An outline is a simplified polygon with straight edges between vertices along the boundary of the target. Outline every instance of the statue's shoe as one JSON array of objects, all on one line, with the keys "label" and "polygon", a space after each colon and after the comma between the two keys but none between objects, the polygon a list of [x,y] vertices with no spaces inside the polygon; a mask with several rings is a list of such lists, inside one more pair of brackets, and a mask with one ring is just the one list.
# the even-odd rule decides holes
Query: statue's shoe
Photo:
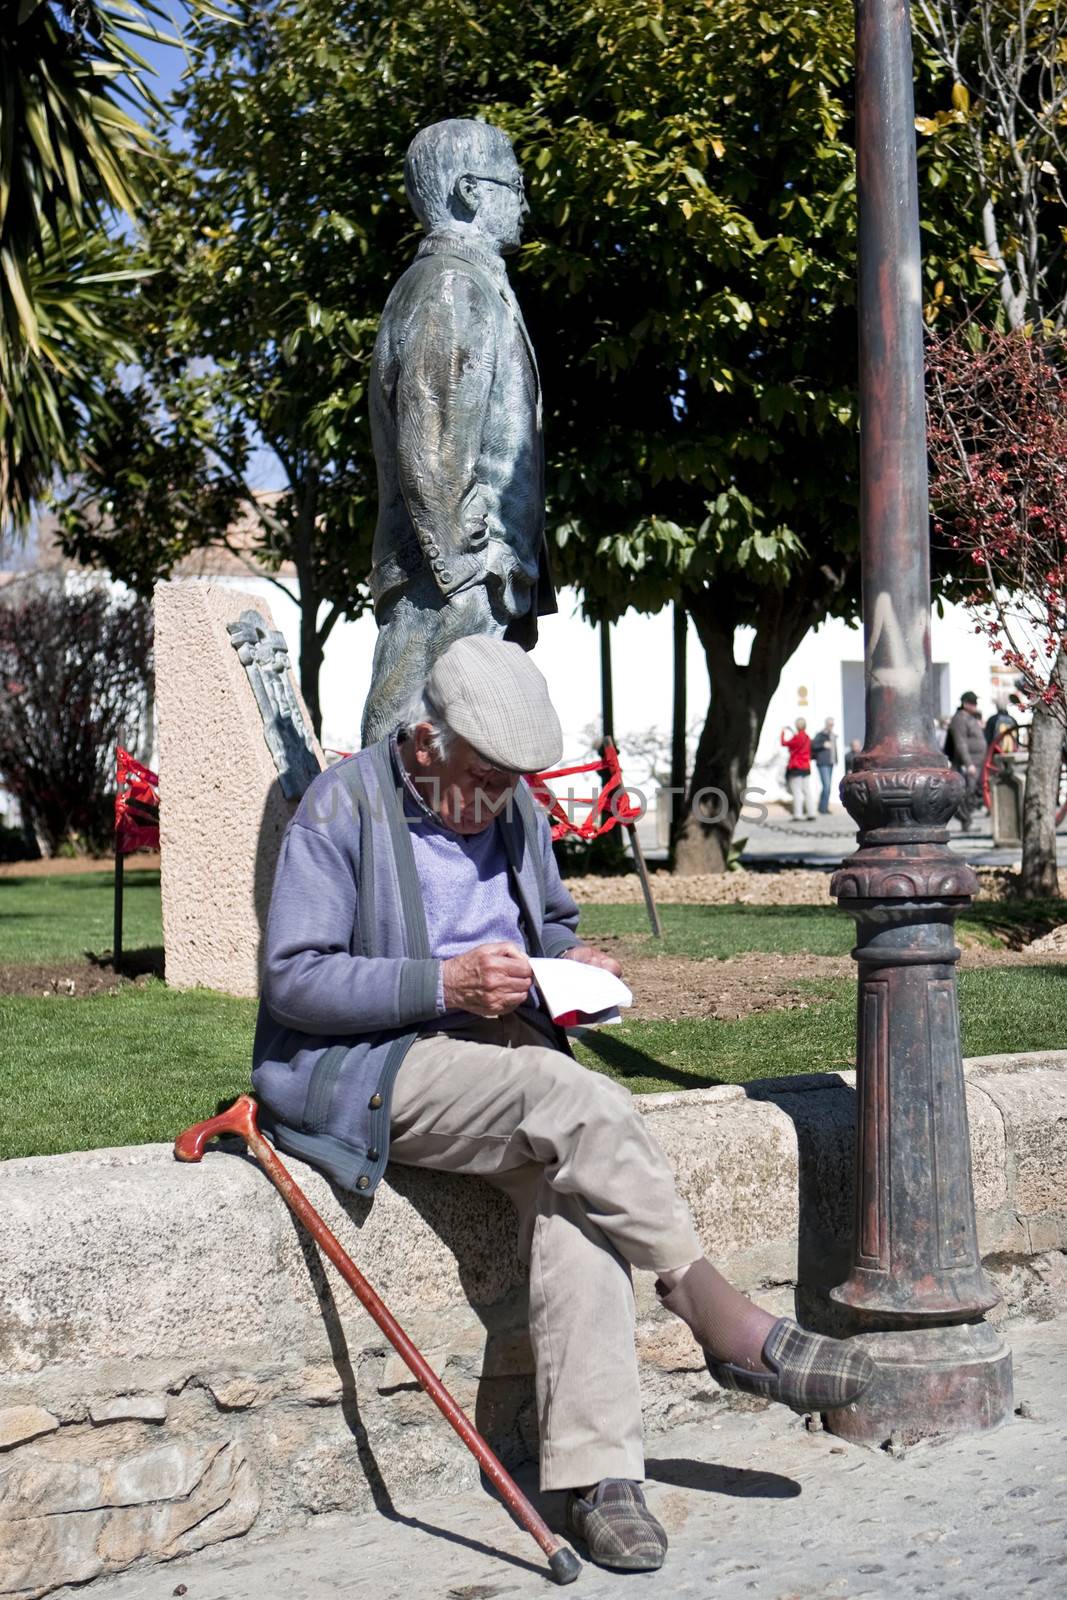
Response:
[{"label": "statue's shoe", "polygon": [[799,1412],[830,1410],[852,1403],[866,1391],[879,1369],[870,1355],[852,1343],[808,1332],[788,1318],[779,1318],[765,1340],[761,1357],[770,1371],[754,1372],[729,1362],[716,1361],[705,1352],[707,1368],[719,1386],[788,1405]]}]

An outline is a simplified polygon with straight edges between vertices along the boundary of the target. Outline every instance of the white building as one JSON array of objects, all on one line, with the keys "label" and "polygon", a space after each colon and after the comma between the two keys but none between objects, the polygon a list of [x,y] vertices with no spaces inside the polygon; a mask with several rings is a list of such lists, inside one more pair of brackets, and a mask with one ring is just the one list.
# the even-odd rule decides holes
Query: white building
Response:
[{"label": "white building", "polygon": [[[770,798],[785,798],[780,729],[804,715],[811,733],[833,716],[842,754],[852,739],[864,740],[863,630],[832,618],[810,632],[786,665],[768,712],[750,783],[763,789]],[[611,630],[615,729],[625,775],[638,785],[647,782],[647,764],[632,752],[655,729],[665,750],[669,745],[672,709],[673,647],[671,611],[667,608],[652,617],[629,611]],[[539,642],[532,656],[546,677],[565,732],[565,763],[586,756],[601,717],[599,637],[596,628],[582,619],[575,591],[561,590],[558,614],[540,619]],[[950,716],[964,690],[976,692],[984,716],[994,710],[994,697],[1011,689],[1011,676],[999,668],[984,635],[977,634],[968,611],[951,605],[932,615],[935,715]],[[327,750],[349,751],[358,748],[360,717],[369,682],[377,626],[370,615],[335,626],[327,643],[320,692],[323,717],[322,742]],[[212,580],[262,593],[276,624],[286,637],[294,663],[298,660],[299,608],[265,580],[229,576]],[[694,629],[687,636],[687,702],[689,727],[699,729],[709,702],[708,672]],[[738,630],[738,660],[751,646],[751,632]]]},{"label": "white building", "polygon": [[[804,715],[811,733],[833,716],[842,752],[864,733],[863,630],[832,618],[810,632],[787,664],[769,709],[749,783],[770,800],[785,798],[781,728]],[[672,713],[673,669],[672,614],[666,609],[650,617],[629,610],[611,629],[615,730],[625,777],[653,797],[646,752],[658,743],[661,771],[666,769]],[[576,592],[561,590],[558,613],[541,619],[534,659],[545,675],[565,731],[565,763],[578,762],[590,753],[601,719],[598,629],[581,618]],[[323,712],[322,743],[327,752],[358,749],[360,719],[369,682],[377,626],[369,615],[334,626],[327,643],[319,693]],[[994,697],[1011,689],[1011,676],[1001,668],[965,609],[950,605],[932,615],[935,715],[949,716],[965,690],[975,690],[984,716],[994,710]],[[247,569],[240,559],[223,551],[208,549],[182,563],[180,581],[207,581],[259,596],[287,640],[294,667],[299,663],[299,613],[296,596],[296,578],[284,570],[274,582]],[[695,629],[687,637],[687,719],[694,742],[709,704],[708,674]],[[46,535],[30,562],[17,562],[21,568],[54,565],[55,557]],[[751,630],[740,629],[735,643],[739,661],[751,647]],[[650,843],[656,828],[651,815],[643,832]],[[151,766],[154,751],[133,752]]]}]

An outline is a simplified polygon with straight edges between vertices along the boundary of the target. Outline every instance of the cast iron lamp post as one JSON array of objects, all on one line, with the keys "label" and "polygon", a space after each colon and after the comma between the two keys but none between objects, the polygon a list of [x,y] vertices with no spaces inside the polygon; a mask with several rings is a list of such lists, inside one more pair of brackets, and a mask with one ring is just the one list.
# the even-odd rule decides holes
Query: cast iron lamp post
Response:
[{"label": "cast iron lamp post", "polygon": [[948,848],[948,826],[963,785],[934,741],[931,695],[929,541],[920,257],[909,11],[905,0],[857,0],[857,155],[858,167],[862,585],[866,660],[866,744],[842,786],[843,800],[859,827],[859,848],[836,872],[831,891],[856,919],[859,974],[856,1234],[851,1275],[832,1292],[881,1366],[881,1376],[854,1409],[829,1415],[831,1430],[870,1443],[994,1426],[1012,1411],[1011,1356],[983,1316],[999,1299],[983,1271],[977,1243],[968,1129],[958,1022],[953,924],[978,885],[972,869]]}]

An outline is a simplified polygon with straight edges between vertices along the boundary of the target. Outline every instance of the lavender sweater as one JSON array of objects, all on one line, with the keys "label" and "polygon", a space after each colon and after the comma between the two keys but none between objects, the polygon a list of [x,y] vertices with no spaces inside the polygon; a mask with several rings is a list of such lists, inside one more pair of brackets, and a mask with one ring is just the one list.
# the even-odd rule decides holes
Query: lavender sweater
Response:
[{"label": "lavender sweater", "polygon": [[[387,1160],[390,1103],[395,1076],[414,1037],[443,1022],[439,955],[431,941],[431,919],[440,938],[445,913],[436,882],[428,885],[432,904],[426,905],[413,832],[404,807],[405,784],[385,739],[319,776],[309,788],[286,833],[277,867],[263,950],[261,1001],[254,1046],[252,1082],[261,1106],[261,1123],[280,1148],[313,1163],[344,1187],[371,1194]],[[552,852],[549,825],[522,784],[509,814],[499,818],[492,831],[503,847],[508,885],[523,943],[532,955],[557,956],[577,944],[578,909],[561,883]],[[491,871],[483,915],[504,916],[496,871]]]}]

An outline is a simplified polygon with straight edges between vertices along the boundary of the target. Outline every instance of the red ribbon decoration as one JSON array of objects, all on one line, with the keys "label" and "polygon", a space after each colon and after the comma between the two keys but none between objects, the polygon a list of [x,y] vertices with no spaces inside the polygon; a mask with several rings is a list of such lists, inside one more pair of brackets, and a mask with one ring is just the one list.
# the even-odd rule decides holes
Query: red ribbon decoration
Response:
[{"label": "red ribbon decoration", "polygon": [[[640,819],[641,808],[630,803],[623,781],[617,750],[611,741],[604,741],[602,756],[593,761],[541,773],[527,775],[527,781],[535,797],[548,813],[552,824],[552,837],[554,841],[571,834],[587,843],[608,832],[618,824],[634,824]],[[557,798],[548,786],[550,781],[583,773],[599,773],[603,779],[599,794],[588,796],[568,796],[567,805],[588,805],[590,810],[584,822],[577,823],[572,820],[564,803]]]},{"label": "red ribbon decoration", "polygon": [[160,848],[158,775],[132,758],[122,747],[116,747],[115,846],[117,855],[124,855],[142,848]]}]

